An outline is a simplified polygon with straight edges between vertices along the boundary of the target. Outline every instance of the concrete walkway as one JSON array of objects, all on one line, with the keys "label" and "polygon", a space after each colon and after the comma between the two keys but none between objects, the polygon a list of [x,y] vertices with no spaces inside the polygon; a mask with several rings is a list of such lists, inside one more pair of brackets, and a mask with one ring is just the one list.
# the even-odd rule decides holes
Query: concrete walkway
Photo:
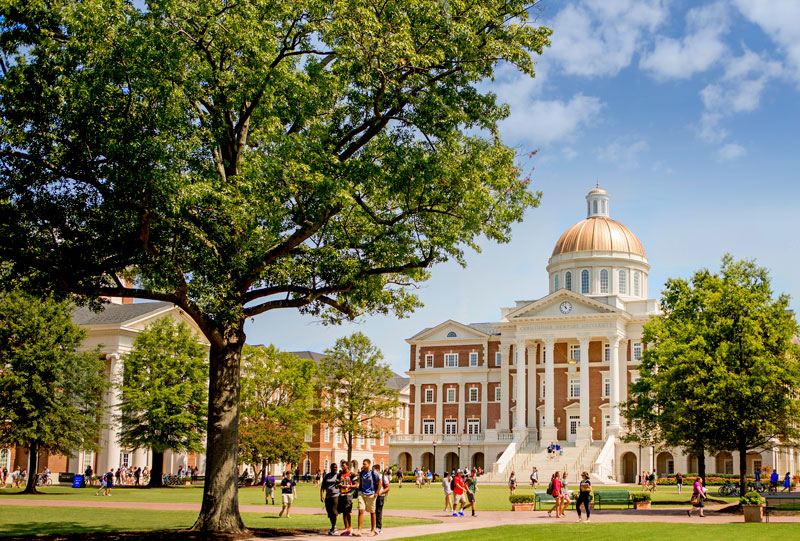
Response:
[{"label": "concrete walkway", "polygon": [[[385,529],[378,537],[383,540],[471,530],[511,524],[552,524],[577,522],[577,515],[574,510],[568,511],[566,518],[558,519],[549,517],[545,511],[520,512],[502,511],[478,512],[477,516],[454,517],[441,511],[385,509],[384,515],[389,516],[439,520],[439,523]],[[689,506],[677,507],[660,507],[648,510],[632,510],[614,509],[593,511],[591,523],[632,522],[705,523],[718,524],[744,522],[741,515],[715,512],[723,505],[705,507],[706,518],[699,518],[696,514],[690,518],[686,512]],[[120,508],[129,509],[176,510],[199,511],[200,504],[177,503],[119,502],[111,500],[86,501],[70,500],[41,500],[1,498],[0,505],[101,508],[108,509]],[[274,514],[280,507],[257,505],[240,505],[240,512]],[[800,515],[788,516],[770,516],[770,522],[800,524]],[[324,515],[324,509],[308,507],[292,507],[292,514],[315,514]],[[311,535],[284,537],[288,540],[318,538],[326,534],[309,534]],[[291,528],[291,519],[287,519],[284,527]],[[352,521],[356,523],[357,512]],[[279,523],[276,527],[284,526]]]}]

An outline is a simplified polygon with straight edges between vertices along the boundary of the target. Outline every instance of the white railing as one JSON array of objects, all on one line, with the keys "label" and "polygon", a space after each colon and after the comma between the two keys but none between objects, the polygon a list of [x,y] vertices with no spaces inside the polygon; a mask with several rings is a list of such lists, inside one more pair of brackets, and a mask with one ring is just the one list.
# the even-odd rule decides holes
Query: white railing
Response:
[{"label": "white railing", "polygon": [[509,433],[498,434],[497,440],[487,440],[486,435],[482,433],[476,434],[465,434],[461,435],[455,434],[443,434],[390,434],[389,441],[390,444],[431,443],[435,441],[442,443],[455,444],[462,442],[472,443],[479,442],[505,442],[513,440],[513,434]]},{"label": "white railing", "polygon": [[615,446],[615,436],[612,434],[607,437],[602,448],[593,465],[593,473],[603,480],[614,477],[613,467]]}]

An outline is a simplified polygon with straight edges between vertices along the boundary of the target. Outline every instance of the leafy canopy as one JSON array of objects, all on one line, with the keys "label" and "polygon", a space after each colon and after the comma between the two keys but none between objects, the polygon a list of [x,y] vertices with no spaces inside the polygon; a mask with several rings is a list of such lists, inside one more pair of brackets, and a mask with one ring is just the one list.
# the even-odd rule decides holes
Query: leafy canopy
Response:
[{"label": "leafy canopy", "polygon": [[57,302],[50,298],[33,298],[15,290],[0,292],[0,420],[0,445],[14,445],[47,450],[51,453],[69,455],[81,449],[97,449],[96,441],[101,426],[102,396],[106,388],[103,372],[104,366],[98,351],[78,352],[86,333],[71,321],[71,304],[64,302]]},{"label": "leafy canopy", "polygon": [[163,452],[169,449],[180,451],[200,451],[203,447],[208,404],[207,399],[207,348],[184,322],[178,324],[170,317],[164,317],[157,320],[139,334],[130,353],[123,357],[123,381],[119,382],[122,400],[120,406],[120,443],[129,448],[150,448],[157,452]]}]

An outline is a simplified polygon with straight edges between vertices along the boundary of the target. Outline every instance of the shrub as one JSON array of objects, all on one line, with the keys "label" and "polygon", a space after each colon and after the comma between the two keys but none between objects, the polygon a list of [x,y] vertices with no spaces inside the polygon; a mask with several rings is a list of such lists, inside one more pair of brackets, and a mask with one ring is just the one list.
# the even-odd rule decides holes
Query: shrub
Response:
[{"label": "shrub", "polygon": [[751,491],[740,497],[739,501],[741,505],[764,505],[764,500],[758,492],[754,491]]},{"label": "shrub", "polygon": [[190,482],[192,481],[192,477],[190,476],[184,476],[183,478],[182,476],[182,481],[185,482]]},{"label": "shrub", "polygon": [[509,500],[512,504],[529,503],[535,503],[535,495],[531,494],[516,494],[509,496]]},{"label": "shrub", "polygon": [[640,502],[649,502],[653,499],[650,493],[631,493],[630,496],[631,502],[635,503]]}]

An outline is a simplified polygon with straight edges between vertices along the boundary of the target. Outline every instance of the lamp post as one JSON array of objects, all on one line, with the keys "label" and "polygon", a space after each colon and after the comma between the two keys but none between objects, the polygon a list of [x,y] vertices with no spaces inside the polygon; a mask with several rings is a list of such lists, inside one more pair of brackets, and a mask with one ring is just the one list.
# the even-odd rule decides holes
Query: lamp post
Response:
[{"label": "lamp post", "polygon": [[464,469],[460,467],[462,466],[461,465],[460,455],[462,443],[460,442],[459,441],[457,445],[458,455],[458,469]]},{"label": "lamp post", "polygon": [[433,462],[431,470],[432,470],[432,474],[435,478],[436,460],[436,451],[437,441],[434,440],[432,443],[433,449]]}]

